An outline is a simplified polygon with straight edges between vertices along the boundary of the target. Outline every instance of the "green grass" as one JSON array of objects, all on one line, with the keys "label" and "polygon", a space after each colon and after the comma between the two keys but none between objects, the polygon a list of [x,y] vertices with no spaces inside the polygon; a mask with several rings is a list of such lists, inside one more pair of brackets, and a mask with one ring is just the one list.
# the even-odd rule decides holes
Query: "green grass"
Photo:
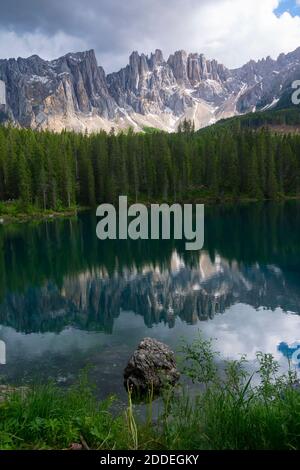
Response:
[{"label": "green grass", "polygon": [[7,202],[0,201],[0,216],[5,222],[16,221],[25,221],[33,219],[45,218],[61,216],[70,216],[76,214],[78,208],[75,206],[69,207],[71,208],[57,207],[55,210],[47,209],[44,210],[33,205],[25,204],[20,201],[5,201]]},{"label": "green grass", "polygon": [[166,389],[163,394],[161,409],[158,419],[152,417],[152,399],[149,400],[147,416],[143,420],[138,417],[130,396],[127,410],[118,413],[112,411],[113,398],[98,403],[94,396],[93,390],[84,377],[79,384],[65,391],[52,384],[35,386],[24,394],[15,392],[0,405],[0,449],[68,449],[72,443],[81,443],[84,448],[108,450],[117,449],[172,450],[241,449],[245,450],[264,449],[300,449],[300,393],[292,387],[297,378],[293,370],[284,375],[280,374],[278,365],[271,355],[258,353],[257,357],[258,371],[251,377],[246,370],[246,359],[228,362],[221,375],[216,366],[216,353],[212,350],[210,342],[199,339],[189,346],[185,344],[182,349],[184,359],[182,363],[182,373],[199,386],[199,391],[192,397],[186,386],[180,385],[174,389]]},{"label": "green grass", "polygon": [[143,129],[143,133],[147,134],[160,133],[165,132],[161,130],[161,129],[153,127],[148,126],[144,126]]},{"label": "green grass", "polygon": [[[164,440],[166,447],[173,449],[188,449],[192,450],[207,449],[223,450],[290,449],[300,449],[300,393],[292,387],[296,380],[296,374],[292,371],[284,375],[280,374],[278,365],[271,355],[258,353],[257,357],[258,367],[257,373],[250,377],[245,368],[246,358],[236,361],[228,362],[222,380],[215,365],[215,354],[212,350],[210,343],[201,340],[196,342],[191,346],[185,346],[184,351],[188,366],[184,367],[185,372],[195,383],[204,384],[204,391],[198,394],[193,401],[184,389],[180,395],[169,400],[168,421],[165,427]],[[259,377],[259,381],[254,380]]]},{"label": "green grass", "polygon": [[118,444],[122,446],[124,432],[122,418],[114,418],[109,410],[112,402],[112,398],[98,404],[94,396],[91,388],[84,379],[77,385],[65,391],[52,384],[40,385],[32,388],[25,396],[16,392],[6,401],[0,405],[0,449],[66,449],[73,443],[80,443],[86,440],[92,448],[105,448],[113,449],[116,445],[115,439],[119,440]]}]

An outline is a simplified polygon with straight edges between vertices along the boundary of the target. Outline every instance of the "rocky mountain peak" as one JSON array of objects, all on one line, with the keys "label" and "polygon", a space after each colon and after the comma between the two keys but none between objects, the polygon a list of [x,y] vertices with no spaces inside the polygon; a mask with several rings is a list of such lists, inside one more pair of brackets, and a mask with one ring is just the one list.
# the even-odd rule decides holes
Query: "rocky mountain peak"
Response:
[{"label": "rocky mountain peak", "polygon": [[60,131],[65,128],[83,131],[87,128],[91,130],[133,127],[140,130],[145,126],[158,127],[168,131],[175,130],[181,121],[186,118],[194,120],[196,128],[202,127],[223,118],[242,113],[274,106],[294,78],[300,74],[300,48],[288,54],[280,54],[276,61],[270,57],[257,61],[252,60],[240,68],[231,70],[214,60],[207,59],[203,54],[195,52],[189,53],[184,50],[175,51],[166,61],[161,50],[157,49],[148,56],[137,51],[133,51],[126,66],[117,72],[106,75],[104,69],[98,65],[94,49],[82,52],[69,53],[55,60],[47,61],[36,55],[26,58],[0,60],[1,106],[1,113],[19,125],[34,128],[48,128]]},{"label": "rocky mountain peak", "polygon": [[156,68],[154,67],[161,65],[163,62],[164,64],[164,59],[162,51],[160,49],[156,49],[154,53],[151,53],[150,60],[151,68]]},{"label": "rocky mountain peak", "polygon": [[168,64],[172,70],[173,73],[176,80],[183,82],[187,82],[188,77],[187,74],[187,56],[188,58],[186,51],[182,50],[180,50],[169,56],[168,63]]}]

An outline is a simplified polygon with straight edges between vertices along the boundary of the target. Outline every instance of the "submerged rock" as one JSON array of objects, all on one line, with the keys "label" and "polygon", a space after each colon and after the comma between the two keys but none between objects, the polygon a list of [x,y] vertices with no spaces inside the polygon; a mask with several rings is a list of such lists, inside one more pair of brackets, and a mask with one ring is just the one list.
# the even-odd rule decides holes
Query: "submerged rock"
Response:
[{"label": "submerged rock", "polygon": [[174,352],[166,345],[152,338],[145,338],[140,343],[130,359],[127,366],[124,371],[124,385],[127,390],[131,389],[134,395],[143,396],[152,390],[155,395],[159,394],[166,385],[174,386],[179,379],[180,375],[177,369]]},{"label": "submerged rock", "polygon": [[7,385],[0,385],[0,403],[4,402],[5,401],[11,396],[16,393],[20,394],[22,398],[24,398],[28,392],[28,387],[24,386],[19,387],[15,387]]}]

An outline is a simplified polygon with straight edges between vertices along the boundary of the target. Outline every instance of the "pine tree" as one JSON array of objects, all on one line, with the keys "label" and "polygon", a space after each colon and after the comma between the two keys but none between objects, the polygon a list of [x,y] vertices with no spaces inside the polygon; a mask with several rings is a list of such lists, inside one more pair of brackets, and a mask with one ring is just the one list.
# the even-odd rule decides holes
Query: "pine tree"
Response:
[{"label": "pine tree", "polygon": [[276,174],[276,170],[274,158],[274,154],[271,137],[268,134],[267,143],[267,147],[266,170],[267,175],[266,182],[266,194],[267,198],[271,199],[275,199],[277,197],[278,191],[278,184]]},{"label": "pine tree", "polygon": [[260,180],[258,170],[258,162],[256,145],[253,145],[249,162],[248,169],[248,183],[247,192],[251,198],[260,199],[263,197],[263,193],[261,188],[260,185]]},{"label": "pine tree", "polygon": [[31,186],[30,175],[27,161],[23,152],[21,152],[18,159],[17,169],[18,176],[17,181],[18,179],[18,196],[24,208],[27,208],[31,201],[31,189],[30,191]]}]

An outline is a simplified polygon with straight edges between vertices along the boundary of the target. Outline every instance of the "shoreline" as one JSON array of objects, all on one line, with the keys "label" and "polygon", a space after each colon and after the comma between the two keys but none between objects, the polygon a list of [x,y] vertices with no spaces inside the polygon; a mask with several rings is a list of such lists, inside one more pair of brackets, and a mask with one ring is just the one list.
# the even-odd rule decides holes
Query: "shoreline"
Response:
[{"label": "shoreline", "polygon": [[76,208],[69,209],[58,211],[53,210],[39,211],[30,213],[22,212],[17,212],[13,214],[0,213],[0,226],[3,225],[15,224],[33,222],[37,222],[50,221],[55,220],[61,218],[66,218],[77,217],[77,214],[86,210],[89,210],[89,208],[76,207]]},{"label": "shoreline", "polygon": [[[134,450],[208,450],[296,450],[300,449],[298,409],[300,405],[299,382],[296,374],[284,375],[278,371],[278,362],[266,353],[258,353],[256,372],[251,375],[245,368],[245,360],[229,361],[226,374],[220,375],[215,362],[218,355],[212,348],[210,341],[204,341],[201,336],[192,343],[184,345],[182,366],[178,370],[183,377],[193,379],[196,393],[192,397],[188,385],[167,383],[161,388],[158,396],[146,392],[141,402],[145,410],[144,414],[139,413],[138,402],[129,391],[125,411],[119,407],[121,402],[117,396],[99,400],[94,393],[94,383],[85,375],[68,388],[60,388],[51,381],[24,387],[2,386],[2,401],[0,388],[0,419],[1,423],[0,450]],[[153,410],[157,397],[163,397],[160,409],[154,415]],[[274,374],[267,375],[266,366],[269,362]],[[204,369],[198,367],[200,357],[204,363]],[[159,373],[158,369],[153,371],[155,375]],[[209,376],[205,371],[210,370]]]},{"label": "shoreline", "polygon": [[[236,205],[259,203],[279,203],[293,201],[300,201],[300,195],[296,196],[280,196],[275,199],[258,199],[247,197],[237,198],[226,196],[223,197],[223,199],[211,197],[191,197],[184,198],[180,201],[161,200],[159,201],[155,200],[151,201],[140,198],[137,203],[144,204],[148,207],[153,204],[204,204],[210,207],[215,206],[219,207],[238,204]],[[0,212],[0,226],[19,223],[51,221],[61,218],[77,217],[78,213],[93,210],[93,207],[82,207],[78,206],[73,208],[58,210],[45,210],[28,212],[21,211],[19,212],[14,209],[12,213]],[[136,203],[136,201],[128,199],[128,204],[132,205]],[[1,202],[8,208],[9,204]]]}]

